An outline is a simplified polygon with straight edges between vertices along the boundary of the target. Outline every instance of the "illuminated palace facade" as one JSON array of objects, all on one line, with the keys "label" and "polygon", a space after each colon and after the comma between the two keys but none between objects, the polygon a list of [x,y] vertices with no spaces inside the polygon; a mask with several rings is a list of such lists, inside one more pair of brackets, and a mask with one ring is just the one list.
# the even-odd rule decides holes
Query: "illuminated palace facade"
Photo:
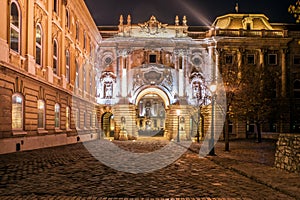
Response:
[{"label": "illuminated palace facade", "polygon": [[[211,104],[212,94],[208,85],[217,84],[219,90],[227,87],[222,78],[227,69],[235,70],[238,78],[242,78],[243,67],[253,67],[253,71],[260,67],[273,68],[277,75],[274,84],[274,101],[280,101],[284,108],[277,119],[270,120],[261,127],[264,133],[299,132],[300,126],[299,117],[300,103],[300,34],[294,25],[270,24],[266,16],[259,14],[230,14],[218,17],[210,27],[189,27],[186,17],[175,17],[173,25],[165,24],[153,16],[147,21],[132,25],[130,16],[120,16],[119,24],[114,27],[97,27],[83,0],[36,0],[32,1],[10,0],[0,2],[0,81],[0,153],[5,153],[67,144],[107,137],[123,140],[136,139],[141,136],[161,136],[167,139],[175,139],[178,133],[181,140],[193,139],[199,130],[201,138],[209,133],[211,117]],[[228,124],[231,138],[245,138],[252,130],[252,121],[233,120]],[[222,127],[224,121],[216,119],[216,127]],[[216,108],[220,112],[227,112]]]}]

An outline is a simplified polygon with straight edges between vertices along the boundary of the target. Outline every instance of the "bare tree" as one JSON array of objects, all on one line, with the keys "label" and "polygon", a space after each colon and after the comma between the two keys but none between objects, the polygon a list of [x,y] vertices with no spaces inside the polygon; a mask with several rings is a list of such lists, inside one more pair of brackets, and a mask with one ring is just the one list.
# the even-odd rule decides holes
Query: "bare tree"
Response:
[{"label": "bare tree", "polygon": [[[223,70],[223,79],[225,83],[225,87],[227,95],[227,108],[226,124],[225,128],[228,127],[228,122],[235,119],[241,121],[251,121],[255,124],[257,136],[257,141],[261,142],[261,124],[267,122],[276,107],[277,103],[273,100],[274,94],[274,87],[278,76],[275,69],[265,67],[257,66],[250,66],[244,65],[241,69],[237,70],[227,69]],[[225,140],[228,139],[228,130],[225,129]],[[225,148],[225,150],[229,150],[229,142]]]}]

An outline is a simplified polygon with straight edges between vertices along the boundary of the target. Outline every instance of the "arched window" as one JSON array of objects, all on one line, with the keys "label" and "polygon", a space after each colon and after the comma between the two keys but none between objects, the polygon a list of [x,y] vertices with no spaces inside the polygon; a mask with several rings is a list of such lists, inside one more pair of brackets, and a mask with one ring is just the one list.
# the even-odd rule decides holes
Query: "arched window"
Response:
[{"label": "arched window", "polygon": [[60,106],[57,102],[55,105],[55,128],[60,128]]},{"label": "arched window", "polygon": [[86,41],[87,43],[86,39],[87,40],[86,36],[86,32],[84,32],[84,39],[83,44],[83,48],[86,49]]},{"label": "arched window", "polygon": [[17,2],[13,1],[12,2],[10,8],[10,48],[15,51],[19,53],[20,53],[20,39],[21,21],[20,10],[18,5]]},{"label": "arched window", "polygon": [[75,69],[76,67],[75,71],[76,69],[75,80],[75,87],[78,88],[79,88],[79,65],[77,60],[75,60]]},{"label": "arched window", "polygon": [[93,81],[92,77],[92,73],[90,70],[89,75],[89,92],[91,96],[92,94],[92,89]]},{"label": "arched window", "polygon": [[83,91],[86,91],[86,70],[84,65],[83,68]]},{"label": "arched window", "polygon": [[44,130],[45,126],[45,102],[42,100],[38,100],[38,128],[43,128]]},{"label": "arched window", "polygon": [[53,11],[56,13],[58,13],[58,1],[60,0],[53,0]]},{"label": "arched window", "polygon": [[12,129],[15,130],[22,130],[23,128],[23,96],[21,94],[17,94],[17,93],[12,95]]},{"label": "arched window", "polygon": [[70,29],[70,22],[69,15],[69,11],[70,10],[66,9],[66,22],[65,22],[66,24],[66,28],[69,29]]},{"label": "arched window", "polygon": [[80,22],[76,21],[76,40],[79,40],[79,23]]},{"label": "arched window", "polygon": [[42,63],[42,31],[41,26],[39,23],[36,27],[36,58],[35,56],[36,62],[39,65],[43,64]]},{"label": "arched window", "polygon": [[53,43],[53,72],[56,74],[58,74],[58,45],[56,40],[54,40]]},{"label": "arched window", "polygon": [[71,116],[70,113],[70,108],[68,105],[66,108],[66,128],[67,130],[70,129]]},{"label": "arched window", "polygon": [[300,98],[300,80],[295,80],[294,83],[294,98]]},{"label": "arched window", "polygon": [[70,54],[68,50],[66,50],[66,70],[65,68],[66,72],[66,80],[69,84],[70,80]]}]

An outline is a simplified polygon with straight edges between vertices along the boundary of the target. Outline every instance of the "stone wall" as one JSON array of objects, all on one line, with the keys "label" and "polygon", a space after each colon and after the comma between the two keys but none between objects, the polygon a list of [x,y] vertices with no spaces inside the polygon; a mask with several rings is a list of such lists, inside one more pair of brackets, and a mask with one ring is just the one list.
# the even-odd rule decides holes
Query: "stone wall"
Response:
[{"label": "stone wall", "polygon": [[292,172],[300,173],[300,134],[280,134],[277,143],[275,158],[275,167],[279,168]]}]

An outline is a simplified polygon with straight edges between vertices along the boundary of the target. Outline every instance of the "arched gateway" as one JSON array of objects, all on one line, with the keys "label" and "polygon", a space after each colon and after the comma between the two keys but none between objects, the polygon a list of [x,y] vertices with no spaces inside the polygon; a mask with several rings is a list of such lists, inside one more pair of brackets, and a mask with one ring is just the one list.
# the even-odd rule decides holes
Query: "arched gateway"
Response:
[{"label": "arched gateway", "polygon": [[[216,78],[215,63],[218,63],[217,59],[216,42],[214,39],[204,39],[194,40],[186,34],[187,27],[185,17],[182,25],[179,25],[179,20],[170,26],[157,21],[153,15],[150,20],[142,24],[132,25],[129,20],[125,25],[121,16],[118,33],[114,38],[103,39],[98,51],[99,56],[96,61],[99,67],[96,79],[97,83],[97,101],[99,105],[99,112],[101,116],[108,110],[112,113],[114,121],[114,135],[115,139],[134,139],[141,135],[146,135],[155,131],[159,132],[163,136],[169,139],[175,138],[179,132],[181,139],[189,139],[196,134],[195,123],[195,110],[201,105],[203,111],[210,102],[208,96],[210,96],[206,86],[210,84]],[[201,120],[206,113],[203,112]]]}]

